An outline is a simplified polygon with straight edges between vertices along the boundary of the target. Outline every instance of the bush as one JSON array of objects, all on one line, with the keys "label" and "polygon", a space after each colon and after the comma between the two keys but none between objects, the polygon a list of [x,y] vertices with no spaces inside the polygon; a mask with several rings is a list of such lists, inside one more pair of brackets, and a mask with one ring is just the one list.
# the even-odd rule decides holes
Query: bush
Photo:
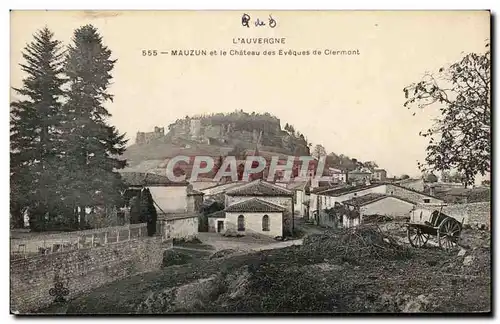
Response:
[{"label": "bush", "polygon": [[188,263],[192,261],[193,257],[190,255],[181,251],[180,251],[173,249],[169,249],[164,252],[162,266],[165,267],[176,265],[180,265]]},{"label": "bush", "polygon": [[188,239],[184,238],[174,238],[173,240],[173,244],[189,243],[196,244],[200,244],[203,242],[196,237],[193,237]]},{"label": "bush", "polygon": [[239,251],[232,249],[226,249],[224,250],[220,250],[212,254],[209,258],[210,260],[215,259],[226,257],[226,256],[234,254],[235,253]]}]

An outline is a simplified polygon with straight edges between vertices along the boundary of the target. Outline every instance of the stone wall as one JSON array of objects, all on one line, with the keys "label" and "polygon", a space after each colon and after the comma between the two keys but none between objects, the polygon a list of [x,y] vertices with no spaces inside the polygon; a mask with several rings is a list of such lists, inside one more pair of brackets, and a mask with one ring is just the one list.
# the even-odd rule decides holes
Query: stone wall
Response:
[{"label": "stone wall", "polygon": [[159,235],[106,245],[102,247],[76,250],[13,260],[11,260],[10,271],[10,308],[12,312],[31,313],[48,306],[53,302],[54,297],[49,294],[49,290],[54,287],[55,282],[62,282],[70,294],[64,298],[70,299],[110,282],[130,276],[159,269],[162,263],[163,250],[172,246],[171,240],[164,243]]},{"label": "stone wall", "polygon": [[421,222],[430,221],[431,215],[433,211],[442,211],[442,213],[454,218],[460,222],[464,221],[464,224],[475,226],[485,225],[489,229],[491,225],[491,202],[479,202],[477,203],[455,204],[450,204],[442,207],[440,206],[433,206],[419,205],[413,213],[411,220],[413,222]]},{"label": "stone wall", "polygon": [[443,207],[442,212],[447,215],[451,216],[460,221],[464,220],[464,224],[476,225],[479,224],[479,225],[483,224],[490,228],[491,216],[491,202],[477,202],[479,203],[457,204],[451,204]]},{"label": "stone wall", "polygon": [[168,218],[164,220],[164,226],[163,226],[165,233],[163,233],[164,237],[169,238],[182,238],[188,240],[192,239],[196,237],[198,233],[198,215],[193,216],[188,216],[169,219]]}]

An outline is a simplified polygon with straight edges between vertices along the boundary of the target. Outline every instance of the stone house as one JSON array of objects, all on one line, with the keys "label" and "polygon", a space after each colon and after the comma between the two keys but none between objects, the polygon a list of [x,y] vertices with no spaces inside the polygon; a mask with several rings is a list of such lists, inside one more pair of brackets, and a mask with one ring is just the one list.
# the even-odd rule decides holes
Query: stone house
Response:
[{"label": "stone house", "polygon": [[331,176],[333,182],[339,184],[345,183],[347,180],[347,175],[345,171],[340,169],[333,168],[329,167],[331,168],[328,168],[329,175]]},{"label": "stone house", "polygon": [[392,218],[404,218],[409,217],[416,204],[405,199],[399,197],[386,195],[386,194],[371,193],[366,195],[351,199],[343,202],[343,204],[355,207],[359,209],[362,222],[363,222],[363,216],[370,216],[379,215],[388,216]]},{"label": "stone house", "polygon": [[380,182],[385,181],[386,181],[387,177],[387,171],[384,169],[375,169],[372,174],[372,180]]},{"label": "stone house", "polygon": [[283,207],[259,198],[251,198],[228,206],[225,210],[225,217],[223,225],[221,225],[221,221],[217,217],[217,231],[221,233],[222,229],[221,226],[224,226],[224,229],[236,231],[243,234],[259,234],[274,237],[283,235],[283,213],[286,209]]},{"label": "stone house", "polygon": [[[248,220],[249,217],[259,217],[255,210],[264,208],[263,205],[269,205],[273,211],[268,211],[269,221],[271,221],[271,216],[276,217],[280,212],[282,217],[281,226],[281,232],[280,236],[292,234],[294,227],[294,204],[292,191],[277,185],[259,179],[227,191],[225,195],[225,200],[226,222],[230,222],[233,220],[228,218],[228,213],[235,213],[234,208],[238,209],[238,217],[243,214],[243,222],[247,222],[251,225],[258,221],[262,223],[263,219],[257,220]],[[254,199],[250,205],[243,204],[236,207],[230,207],[251,199]],[[249,208],[245,218],[245,211],[241,208]],[[278,211],[276,206],[284,209],[282,211]],[[276,233],[273,229],[272,233]],[[258,209],[255,205],[259,206]]]},{"label": "stone house", "polygon": [[188,182],[172,182],[166,177],[157,174],[134,172],[123,172],[121,174],[123,181],[129,186],[124,195],[128,200],[143,188],[147,188],[150,190],[158,216],[157,220],[161,225],[163,229],[165,237],[179,238],[184,237],[186,238],[195,236],[198,231],[198,219],[203,203],[203,193],[192,189]]},{"label": "stone house", "polygon": [[[315,224],[319,224],[325,216],[323,212],[326,209],[333,208],[336,203],[342,203],[349,200],[371,194],[385,195],[391,197],[395,197],[405,201],[414,205],[438,205],[443,204],[442,200],[437,198],[417,191],[412,189],[402,187],[396,184],[382,183],[377,183],[361,186],[341,186],[328,189],[312,191],[310,197],[309,213],[313,219]],[[397,200],[388,200],[384,199],[376,205],[387,205],[387,209],[380,211],[382,216],[386,213],[393,214],[392,207]]]},{"label": "stone house", "polygon": [[173,238],[181,239],[190,240],[197,237],[198,231],[198,224],[199,218],[195,215],[185,215],[180,214],[176,215],[171,215],[163,219],[163,234],[166,239]]},{"label": "stone house", "polygon": [[311,182],[309,179],[308,181],[304,181],[292,182],[287,185],[287,189],[291,190],[293,193],[294,211],[296,216],[301,217],[308,219],[308,210],[307,206],[309,202],[309,197]]},{"label": "stone house", "polygon": [[364,183],[368,181],[372,178],[372,174],[370,171],[366,170],[354,170],[356,171],[352,171],[348,172],[347,177],[347,181],[349,182],[353,182]]},{"label": "stone house", "polygon": [[369,193],[367,194],[347,200],[340,203],[336,202],[334,207],[320,212],[317,218],[317,224],[323,226],[337,228],[341,227],[346,228],[363,224],[368,216],[387,216],[396,219],[404,219],[411,216],[412,212],[416,206],[416,204],[401,198],[378,193]]}]

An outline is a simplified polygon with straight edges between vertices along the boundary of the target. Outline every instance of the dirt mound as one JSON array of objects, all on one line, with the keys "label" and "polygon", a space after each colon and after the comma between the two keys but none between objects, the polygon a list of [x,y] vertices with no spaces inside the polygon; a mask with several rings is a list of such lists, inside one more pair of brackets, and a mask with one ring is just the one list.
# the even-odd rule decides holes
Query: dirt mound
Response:
[{"label": "dirt mound", "polygon": [[325,257],[332,257],[339,258],[347,262],[352,261],[359,263],[367,260],[380,259],[390,259],[394,260],[407,259],[412,256],[411,250],[407,247],[402,245],[390,235],[381,231],[378,226],[372,226],[370,225],[334,231],[329,231],[322,234],[314,234],[309,236],[304,239],[302,249],[311,253],[323,255]]},{"label": "dirt mound", "polygon": [[153,314],[173,312],[183,312],[191,309],[195,309],[207,303],[209,303],[212,298],[213,293],[218,290],[217,281],[217,276],[210,276],[212,277],[197,280],[193,282],[177,287],[169,288],[162,291],[151,293],[146,300],[139,304],[136,310],[136,313],[145,314]]}]

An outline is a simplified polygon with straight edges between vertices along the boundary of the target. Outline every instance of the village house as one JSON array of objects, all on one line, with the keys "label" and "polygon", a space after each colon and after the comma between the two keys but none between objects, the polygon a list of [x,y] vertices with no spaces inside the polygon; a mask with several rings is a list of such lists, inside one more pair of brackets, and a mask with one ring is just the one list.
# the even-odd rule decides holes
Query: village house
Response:
[{"label": "village house", "polygon": [[[244,234],[259,234],[274,237],[283,235],[283,214],[286,209],[283,207],[262,199],[256,198],[250,198],[250,199],[235,203],[229,206],[225,209],[225,220],[224,224],[225,228],[235,230],[239,233]],[[220,220],[218,220],[218,229],[220,233]]]},{"label": "village house", "polygon": [[362,224],[364,216],[379,216],[381,215],[390,217],[394,219],[405,219],[409,217],[416,206],[416,203],[407,200],[399,197],[376,193],[371,193],[366,195],[354,198],[343,202],[346,205],[353,206],[358,209],[361,219]]},{"label": "village house", "polygon": [[256,233],[269,236],[280,236],[289,235],[293,232],[294,224],[293,219],[294,209],[293,192],[287,189],[260,179],[237,187],[227,191],[225,195],[225,207],[224,214],[220,213],[213,215],[209,215],[209,229],[214,229],[222,233],[228,230],[234,230],[242,234],[247,234]]},{"label": "village house", "polygon": [[378,195],[386,195],[384,196],[399,198],[395,200],[393,199],[388,200],[384,198],[378,204],[369,206],[377,209],[380,215],[393,216],[396,209],[399,216],[403,216],[400,211],[405,209],[408,203],[415,205],[435,205],[443,204],[443,201],[437,198],[408,188],[402,187],[398,185],[386,183],[374,183],[374,184],[355,186],[341,186],[327,189],[315,190],[311,191],[310,199],[309,212],[315,224],[325,223],[324,219],[328,219],[328,215],[325,214],[325,210],[332,208],[338,203],[340,203],[370,194]]},{"label": "village house", "polygon": [[296,216],[301,217],[308,219],[308,209],[307,205],[309,204],[309,198],[311,183],[311,179],[306,181],[302,181],[292,182],[287,185],[287,189],[293,192],[294,211]]},{"label": "village house", "polygon": [[380,182],[386,181],[387,177],[387,171],[384,169],[375,169],[372,174],[372,180]]},{"label": "village house", "polygon": [[347,181],[350,183],[366,183],[370,181],[372,177],[372,173],[368,170],[354,170],[356,171],[352,171],[348,172],[347,177]]},{"label": "village house", "polygon": [[203,202],[203,193],[192,189],[188,182],[174,182],[163,176],[155,174],[135,172],[123,172],[121,175],[123,180],[130,187],[124,192],[124,197],[129,200],[140,192],[144,188],[148,188],[151,194],[158,217],[157,219],[164,232],[163,235],[167,238],[191,238],[196,236],[198,232],[198,219]]},{"label": "village house", "polygon": [[330,174],[333,183],[340,184],[345,183],[347,180],[347,174],[343,170],[329,167],[331,168],[328,168],[329,176]]}]

